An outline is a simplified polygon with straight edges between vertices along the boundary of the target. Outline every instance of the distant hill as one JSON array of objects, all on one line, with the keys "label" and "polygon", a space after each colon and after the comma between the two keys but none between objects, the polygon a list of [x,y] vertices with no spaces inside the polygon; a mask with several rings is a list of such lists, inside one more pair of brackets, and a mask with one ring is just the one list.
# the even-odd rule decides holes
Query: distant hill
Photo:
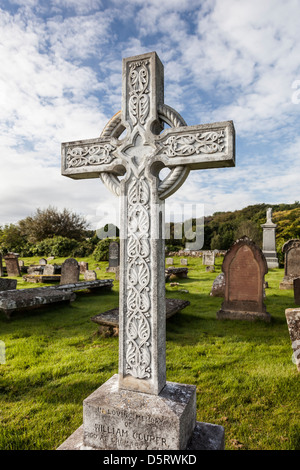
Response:
[{"label": "distant hill", "polygon": [[[226,250],[233,244],[236,239],[246,235],[262,248],[262,230],[261,225],[266,222],[266,214],[267,208],[272,207],[272,221],[277,224],[276,235],[276,239],[277,251],[280,262],[283,263],[283,256],[281,250],[283,244],[288,240],[292,238],[300,238],[300,204],[297,200],[294,204],[260,204],[252,205],[240,210],[224,212],[217,212],[210,216],[204,217],[204,242],[203,249],[215,249]],[[171,235],[169,240],[166,240],[166,244],[171,248],[185,248],[185,237],[180,240],[174,238],[173,224],[171,222]],[[197,222],[193,219],[193,228],[194,230]]]}]

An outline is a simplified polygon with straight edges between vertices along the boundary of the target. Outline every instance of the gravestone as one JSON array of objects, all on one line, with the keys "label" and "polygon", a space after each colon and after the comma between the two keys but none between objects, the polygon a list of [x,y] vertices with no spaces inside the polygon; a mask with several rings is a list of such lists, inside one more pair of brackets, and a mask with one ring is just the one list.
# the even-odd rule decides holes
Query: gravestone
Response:
[{"label": "gravestone", "polygon": [[43,273],[44,276],[51,276],[55,274],[56,274],[56,265],[54,265],[48,264],[44,266]]},{"label": "gravestone", "polygon": [[7,276],[10,277],[14,277],[19,276],[21,275],[18,260],[18,255],[13,253],[10,253],[6,255],[5,254],[4,259],[6,264]]},{"label": "gravestone", "polygon": [[268,270],[266,260],[260,248],[254,244],[254,242],[247,237],[243,237],[237,240],[227,252],[223,261],[222,268],[225,278],[225,290],[224,301],[220,309],[217,314],[217,319],[225,319],[252,320],[260,319],[269,322],[271,318],[270,314],[266,312],[266,308],[263,302],[264,294],[264,277]]},{"label": "gravestone", "polygon": [[225,293],[225,276],[223,272],[216,277],[213,283],[210,295],[216,297],[224,297]]},{"label": "gravestone", "polygon": [[81,261],[78,263],[80,268],[80,273],[83,274],[87,271],[85,270],[88,270],[88,262]]},{"label": "gravestone", "polygon": [[46,265],[47,265],[47,259],[43,258],[42,257],[39,261],[39,265],[43,266]]},{"label": "gravestone", "polygon": [[180,259],[180,264],[183,265],[188,265],[188,261],[185,257],[185,259]]},{"label": "gravestone", "polygon": [[202,264],[208,266],[214,266],[215,262],[215,255],[214,251],[204,251],[203,254],[202,260]]},{"label": "gravestone", "polygon": [[[191,170],[230,166],[234,166],[234,127],[231,121],[205,125],[187,126],[181,116],[163,103],[163,67],[155,51],[138,56],[123,59],[123,79],[122,110],[110,120],[99,138],[72,142],[62,144],[62,175],[74,178],[99,178],[116,195],[120,197],[120,236],[121,240],[119,314],[120,334],[119,343],[119,372],[83,401],[83,426],[59,448],[66,449],[78,446],[109,450],[118,449],[126,450],[141,449],[158,450],[186,449],[191,441],[196,448],[203,448],[204,444],[201,437],[208,433],[213,438],[206,448],[224,448],[224,428],[216,426],[211,434],[211,425],[206,423],[196,423],[196,386],[166,382],[165,255],[163,232],[164,224],[164,200],[175,192],[183,183]],[[162,167],[167,167],[171,170],[164,180],[158,179]],[[118,139],[126,128],[127,132],[125,139]],[[164,123],[171,126],[161,133]]]},{"label": "gravestone", "polygon": [[120,247],[118,242],[110,242],[109,247],[109,265],[107,269],[105,270],[108,272],[118,272],[119,268],[120,260]]},{"label": "gravestone", "polygon": [[300,277],[293,279],[294,296],[294,301],[296,305],[300,305]]},{"label": "gravestone", "polygon": [[289,333],[292,344],[293,354],[293,360],[295,363],[299,372],[300,372],[300,308],[290,308],[285,310],[285,314],[287,322],[288,328]]},{"label": "gravestone", "polygon": [[97,280],[97,275],[96,271],[92,270],[86,270],[84,273],[84,280],[87,281]]},{"label": "gravestone", "polygon": [[2,277],[4,273],[3,272],[2,258],[2,254],[0,252],[0,277]]},{"label": "gravestone", "polygon": [[166,258],[166,264],[169,265],[173,265],[173,262],[174,264],[173,258]]},{"label": "gravestone", "polygon": [[284,277],[280,285],[280,289],[293,289],[293,280],[298,277],[300,277],[300,239],[291,239],[283,245],[282,250],[284,254]]},{"label": "gravestone", "polygon": [[80,270],[78,262],[74,259],[73,258],[69,258],[64,261],[64,262],[61,267],[61,273],[60,284],[68,284],[77,283],[79,280],[79,276]]},{"label": "gravestone", "polygon": [[261,225],[263,229],[263,248],[262,250],[267,262],[268,268],[278,268],[279,266],[276,250],[276,233],[275,235],[277,224],[272,222],[272,209],[268,207],[266,215],[267,220],[265,224]]}]

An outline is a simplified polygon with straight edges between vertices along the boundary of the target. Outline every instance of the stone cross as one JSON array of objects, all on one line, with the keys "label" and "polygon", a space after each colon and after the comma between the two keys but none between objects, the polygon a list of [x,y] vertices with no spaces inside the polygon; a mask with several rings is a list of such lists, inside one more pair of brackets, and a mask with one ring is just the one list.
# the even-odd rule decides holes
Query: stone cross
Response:
[{"label": "stone cross", "polygon": [[[98,178],[115,194],[120,197],[120,294],[119,323],[120,327],[119,350],[119,388],[158,395],[166,383],[166,354],[165,333],[166,323],[165,300],[165,257],[163,233],[164,227],[164,200],[178,189],[184,182],[191,170],[235,166],[235,135],[232,121],[214,123],[205,125],[187,126],[184,120],[175,110],[164,104],[164,85],[163,66],[155,51],[137,56],[123,59],[122,90],[122,108],[107,124],[99,138],[62,143],[62,174],[75,179]],[[171,170],[164,180],[160,181],[159,172],[164,166]],[[163,133],[164,123],[170,126]]]}]

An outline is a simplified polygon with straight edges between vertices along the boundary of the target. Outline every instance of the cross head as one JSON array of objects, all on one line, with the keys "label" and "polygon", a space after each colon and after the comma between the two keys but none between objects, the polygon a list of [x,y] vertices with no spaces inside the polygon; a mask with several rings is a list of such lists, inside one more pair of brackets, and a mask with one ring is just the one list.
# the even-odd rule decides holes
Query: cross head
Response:
[{"label": "cross head", "polygon": [[[123,59],[122,88],[122,109],[112,117],[98,138],[62,143],[62,175],[76,179],[99,178],[116,195],[120,197],[120,283],[119,306],[119,388],[158,395],[166,383],[166,338],[165,283],[165,254],[163,234],[164,220],[164,201],[183,184],[191,170],[235,166],[235,133],[232,121],[221,122],[203,125],[187,126],[180,114],[164,103],[164,83],[163,66],[155,51]],[[161,181],[159,173],[166,166],[171,172]],[[164,130],[164,123],[171,127]]]}]

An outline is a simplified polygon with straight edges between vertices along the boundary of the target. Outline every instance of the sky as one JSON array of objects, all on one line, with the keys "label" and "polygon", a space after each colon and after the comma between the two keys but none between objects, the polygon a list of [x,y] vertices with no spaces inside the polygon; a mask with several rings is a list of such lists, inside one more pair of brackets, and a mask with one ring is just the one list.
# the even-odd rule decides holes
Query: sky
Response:
[{"label": "sky", "polygon": [[183,186],[166,201],[166,208],[201,206],[205,215],[220,211],[234,211],[253,204],[292,203],[299,200],[300,148],[300,1],[294,0],[107,0],[0,0],[0,198],[1,204],[0,225],[13,223],[51,205],[59,210],[66,208],[85,217],[91,228],[98,228],[118,213],[118,199],[98,179],[74,180],[61,176],[61,142],[99,137],[107,121],[121,108],[122,58],[156,50],[164,66],[165,86],[165,103],[178,111],[189,125],[233,120],[236,133],[236,167],[191,171]]}]

